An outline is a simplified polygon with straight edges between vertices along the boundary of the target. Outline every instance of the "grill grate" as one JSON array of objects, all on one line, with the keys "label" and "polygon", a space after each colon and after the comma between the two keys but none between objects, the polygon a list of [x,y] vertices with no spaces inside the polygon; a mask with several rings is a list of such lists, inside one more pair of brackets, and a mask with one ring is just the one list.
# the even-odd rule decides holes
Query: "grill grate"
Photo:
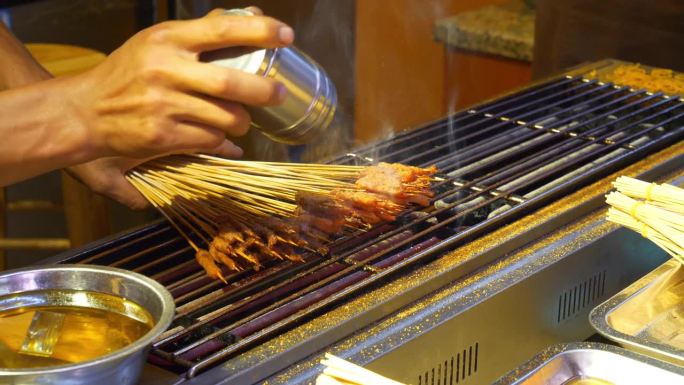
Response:
[{"label": "grill grate", "polygon": [[365,233],[348,233],[334,241],[328,256],[306,255],[303,265],[284,261],[272,262],[259,271],[245,271],[227,275],[228,285],[208,279],[195,262],[192,250],[167,223],[160,223],[103,242],[98,246],[70,256],[63,262],[103,264],[129,269],[150,276],[166,286],[176,299],[177,315],[171,328],[154,344],[150,357],[152,363],[190,377],[276,336],[340,302],[415,266],[429,262],[444,252],[504,225],[569,192],[598,179],[639,158],[679,140],[684,134],[684,104],[677,99],[576,77],[565,76],[395,136],[391,139],[360,148],[355,152],[330,161],[339,164],[365,164],[376,161],[399,162],[425,167],[436,163],[442,177],[436,184],[435,208],[425,212],[408,212],[394,223],[380,226]]}]

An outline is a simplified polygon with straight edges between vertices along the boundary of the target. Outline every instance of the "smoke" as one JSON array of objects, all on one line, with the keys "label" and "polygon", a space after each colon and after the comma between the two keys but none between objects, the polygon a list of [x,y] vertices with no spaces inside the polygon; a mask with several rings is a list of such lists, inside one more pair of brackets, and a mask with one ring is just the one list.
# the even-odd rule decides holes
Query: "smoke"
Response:
[{"label": "smoke", "polygon": [[[194,16],[199,16],[213,7],[235,8],[254,4],[267,14],[281,19],[294,27],[296,34],[295,45],[310,56],[323,67],[336,86],[338,93],[338,106],[335,120],[327,135],[302,149],[286,149],[288,153],[303,161],[312,161],[345,152],[351,148],[355,122],[354,115],[359,113],[355,108],[361,109],[367,125],[356,128],[374,133],[359,139],[372,141],[393,138],[395,132],[443,116],[445,111],[452,115],[459,93],[454,89],[446,89],[445,82],[435,74],[443,75],[445,67],[442,44],[433,40],[433,23],[448,13],[443,2],[421,2],[406,0],[376,2],[371,0],[358,3],[354,0],[293,0],[286,2],[276,2],[264,0],[236,1],[202,0],[182,3],[193,7]],[[356,64],[364,62],[364,71],[398,74],[389,84],[380,76],[382,84],[373,84],[374,78],[364,78],[365,84],[355,84]],[[455,142],[455,123],[452,119],[445,127],[447,137],[440,145]],[[261,145],[259,159],[275,150],[269,145]],[[357,98],[361,94],[371,95],[372,103]],[[357,28],[356,22],[365,17],[362,29]],[[362,52],[365,57],[357,58],[357,52]],[[360,8],[364,8],[363,14],[354,12]],[[453,144],[449,151],[459,150]],[[373,16],[366,16],[369,9]],[[363,51],[357,49],[365,44]]]},{"label": "smoke", "polygon": [[[453,154],[458,152],[460,150],[459,139],[457,136],[456,131],[458,127],[458,124],[455,119],[457,111],[456,107],[459,99],[459,89],[456,85],[453,85],[445,87],[445,95],[447,115],[446,120],[446,125],[445,129],[447,133],[447,138],[449,145],[449,152]],[[458,64],[456,61],[456,56],[446,54],[445,58],[446,62],[446,67],[453,72]],[[456,157],[452,157],[452,164],[454,168],[458,168],[460,165],[460,157],[454,156]],[[444,84],[448,84],[446,80]]]},{"label": "smoke", "polygon": [[[358,87],[377,88],[365,90],[356,95],[373,95],[362,100],[365,118],[363,129],[373,133],[373,139],[368,135],[363,139],[380,140],[391,139],[396,133],[442,117],[447,113],[453,114],[458,91],[448,86],[445,70],[453,65],[447,61],[443,43],[434,41],[434,25],[437,20],[449,15],[445,2],[421,2],[401,0],[391,2],[386,0],[379,5],[369,2],[361,4],[364,14],[356,17],[367,18],[359,25],[357,42],[363,49],[356,54],[372,55],[371,58],[359,57],[357,62],[363,63],[361,77],[370,81],[369,85],[359,83]],[[449,119],[443,128],[435,134],[443,138],[435,146],[449,146],[449,152],[458,150],[453,143],[455,137],[455,122]],[[377,20],[376,26],[367,27]]]},{"label": "smoke", "polygon": [[[318,138],[306,146],[301,153],[300,161],[314,161],[336,155],[346,151],[352,146],[353,128],[353,109],[355,89],[354,80],[355,49],[354,0],[318,0],[313,2],[313,7],[309,13],[301,12],[293,22],[293,26],[296,32],[296,45],[318,62],[332,80],[337,90],[338,103],[335,118],[325,135]],[[309,1],[298,1],[302,3],[312,3]]]}]

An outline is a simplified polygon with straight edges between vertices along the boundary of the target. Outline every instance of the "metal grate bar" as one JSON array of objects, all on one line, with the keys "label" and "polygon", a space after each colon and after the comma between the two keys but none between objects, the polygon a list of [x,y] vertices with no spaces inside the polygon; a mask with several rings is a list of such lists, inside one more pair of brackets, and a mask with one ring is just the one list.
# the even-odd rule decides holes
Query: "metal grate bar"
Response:
[{"label": "metal grate bar", "polygon": [[[291,280],[288,284],[296,286],[296,291],[288,293],[288,296],[262,308],[246,317],[243,318],[222,329],[207,336],[174,352],[174,355],[180,355],[220,335],[243,325],[300,297],[341,277],[345,272],[348,273],[358,268],[355,264],[347,267],[339,263],[342,259],[338,258],[338,262],[326,264],[327,269],[318,269],[318,274],[312,273]],[[402,237],[400,234],[393,238],[372,245],[366,253],[375,251],[387,246],[387,243]],[[256,303],[254,298],[246,298],[242,302],[234,306],[235,307]],[[269,293],[273,293],[283,289],[286,285],[282,285],[276,289],[271,289]],[[261,299],[268,298],[268,296],[262,294],[257,297]],[[404,234],[403,237],[410,236],[410,234]],[[322,270],[326,274],[320,274]]]},{"label": "metal grate bar", "polygon": [[557,80],[542,84],[536,88],[532,88],[520,93],[491,102],[482,106],[475,107],[468,111],[478,111],[484,113],[489,113],[494,110],[499,110],[509,108],[516,105],[525,104],[531,100],[536,100],[544,97],[549,93],[556,94],[560,88],[560,90],[567,89],[567,87],[578,81],[582,81],[581,77],[564,76]]},{"label": "metal grate bar", "polygon": [[[510,116],[517,116],[516,119],[546,111],[552,108],[569,103],[587,96],[596,92],[611,88],[613,84],[606,84],[598,85],[596,80],[590,81],[582,81],[573,87],[567,90],[563,90],[531,101],[525,104],[514,106],[506,110],[486,114],[497,118],[506,119]],[[516,115],[515,111],[519,111]]]},{"label": "metal grate bar", "polygon": [[[286,279],[278,283],[268,282],[268,285],[260,285],[265,287],[259,287],[253,288],[259,291],[249,298],[251,300],[269,295],[274,292],[295,281],[300,281],[308,275],[314,274],[318,270],[320,270],[343,260],[353,254],[362,250],[370,242],[366,242],[361,246],[350,248],[343,253],[322,261],[318,259],[311,261],[311,260],[304,264],[292,264],[287,261],[280,272],[285,274]],[[368,239],[376,239],[376,236],[387,232],[392,228],[386,225],[377,227],[364,234]],[[180,333],[167,337],[159,341],[154,345],[158,347],[175,339],[180,337]],[[206,318],[196,325],[191,326],[185,331],[191,331],[202,326],[206,323],[213,320],[212,318]],[[238,305],[231,304],[224,308],[227,311]],[[224,299],[230,300],[230,297],[224,294]],[[296,269],[287,269],[293,265]]]},{"label": "metal grate bar", "polygon": [[[586,90],[565,100],[560,100],[542,107],[516,115],[510,115],[498,114],[485,117],[482,121],[476,122],[457,129],[460,131],[468,132],[468,134],[461,136],[455,141],[432,147],[426,152],[419,153],[403,158],[401,162],[406,162],[410,164],[423,161],[421,159],[430,159],[431,164],[437,164],[450,157],[451,153],[439,154],[445,151],[458,149],[468,142],[476,139],[480,139],[480,143],[490,145],[492,140],[501,146],[506,145],[511,133],[500,132],[501,128],[515,129],[520,126],[517,122],[531,116],[543,110],[547,110],[565,103],[569,100],[574,100],[606,89],[610,87],[609,85],[604,85],[598,88]],[[541,116],[521,125],[527,127],[541,123],[549,117],[547,116]],[[556,112],[556,114],[571,112],[577,106],[571,105]],[[496,133],[494,138],[486,138],[490,133]],[[595,83],[582,83],[586,87]],[[600,95],[596,98],[602,98],[604,95]],[[489,140],[483,142],[485,138]]]},{"label": "metal grate bar", "polygon": [[[255,333],[238,341],[234,344],[227,347],[217,352],[191,367],[187,374],[188,377],[193,377],[200,371],[212,365],[226,357],[244,348],[251,346],[290,325],[307,317],[311,312],[315,312],[324,308],[357,291],[365,286],[369,283],[379,280],[400,268],[408,264],[407,262],[428,252],[434,245],[438,244],[439,239],[430,239],[419,245],[422,248],[412,256],[397,255],[397,262],[388,266],[380,265],[381,269],[375,274],[361,272],[357,272],[360,276],[362,273],[366,280],[358,280],[350,285],[343,288],[342,290],[324,298],[320,301],[312,303],[306,311],[301,311],[266,327]],[[356,279],[360,277],[351,275],[348,280]]]},{"label": "metal grate bar", "polygon": [[[545,146],[543,154],[531,153],[525,158],[520,159],[521,154],[517,153],[511,154],[511,158],[520,160],[509,165],[490,172],[484,176],[476,179],[477,183],[485,185],[492,184],[504,179],[508,180],[512,172],[516,172],[514,179],[533,170],[538,166],[546,164],[552,164],[574,153],[578,153],[583,149],[589,146],[594,146],[603,145],[606,140],[626,131],[650,119],[656,117],[661,113],[657,112],[647,117],[627,125],[621,129],[605,132],[611,125],[616,125],[624,122],[637,114],[637,111],[622,118],[604,124],[594,128],[586,132],[585,142],[581,144],[580,137],[568,137],[564,140],[550,146]],[[666,100],[662,103],[654,104],[654,107],[648,107],[638,112],[639,114],[661,106],[670,101]],[[681,106],[682,105],[676,104],[665,111],[669,112]],[[604,132],[602,136],[595,138],[591,136]],[[510,191],[507,185],[500,188],[505,191]],[[475,170],[469,174],[474,174],[479,170]]]},{"label": "metal grate bar", "polygon": [[[536,87],[526,89],[505,98],[497,100],[470,110],[452,115],[444,119],[440,119],[427,125],[398,133],[392,140],[388,140],[380,143],[373,143],[359,147],[354,151],[358,154],[364,154],[368,156],[373,153],[382,152],[391,146],[403,146],[409,143],[414,143],[416,139],[426,140],[423,137],[433,135],[435,131],[440,131],[446,127],[461,123],[475,119],[480,119],[483,114],[506,105],[510,105],[527,100],[548,92],[555,92],[555,89],[562,88],[573,82],[577,81],[580,78],[564,77],[540,85]],[[333,160],[331,163],[345,164],[352,161],[344,155]]]},{"label": "metal grate bar", "polygon": [[[126,240],[124,236],[123,242],[118,242],[114,245],[106,245],[109,247],[103,247],[95,254],[82,259],[74,258],[73,262],[99,264],[107,264],[119,259],[121,254],[127,254],[126,249],[134,249],[137,245],[150,243],[154,244],[158,242],[154,241],[159,238],[165,238],[169,236],[169,234],[178,234],[171,228],[166,226],[141,235],[135,239]],[[148,242],[151,240],[155,242]]]},{"label": "metal grate bar", "polygon": [[[401,158],[407,158],[402,154],[416,154],[416,150],[428,143],[449,143],[430,150],[434,151],[438,151],[443,148],[458,149],[459,163],[470,163],[466,153],[479,152],[484,148],[492,152],[491,145],[496,144],[509,144],[510,134],[501,133],[482,144],[477,149],[472,146],[467,146],[464,144],[468,138],[463,136],[462,132],[467,131],[468,127],[458,128],[450,122],[439,127],[443,130],[441,134],[434,133],[434,139],[429,139],[429,142],[418,141],[412,145],[399,148],[395,151],[387,153],[383,153],[382,157],[390,159]],[[602,109],[608,109],[612,106],[619,105],[627,99],[634,98],[634,94],[628,92],[624,95],[618,98],[611,98],[618,93],[628,91],[628,88],[624,87],[600,95],[594,100],[609,99],[609,101],[594,107],[588,110],[576,113],[557,122],[553,122],[556,127],[569,123],[583,113],[590,113]],[[454,155],[446,154],[440,162],[447,164],[454,164]],[[540,123],[528,126],[531,128],[554,131],[559,129],[547,129]],[[507,120],[513,120],[520,126],[527,126],[527,124],[522,124],[515,118],[507,118]],[[419,153],[415,157],[425,157],[430,156],[425,153]],[[604,117],[609,115],[611,111],[603,113]],[[568,135],[576,135],[576,132],[568,132]],[[636,94],[640,95],[646,91],[641,91]],[[652,99],[657,96],[651,96]],[[637,103],[635,100],[632,104]]]}]

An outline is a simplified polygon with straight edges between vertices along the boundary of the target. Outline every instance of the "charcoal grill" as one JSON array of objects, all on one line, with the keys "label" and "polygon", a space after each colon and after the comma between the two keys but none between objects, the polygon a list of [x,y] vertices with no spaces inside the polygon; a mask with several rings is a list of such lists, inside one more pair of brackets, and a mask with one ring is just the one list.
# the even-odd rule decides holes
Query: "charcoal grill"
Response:
[{"label": "charcoal grill", "polygon": [[167,222],[159,222],[53,257],[48,263],[89,263],[120,267],[148,275],[166,286],[176,299],[177,314],[170,329],[154,345],[141,383],[232,384],[311,382],[320,369],[315,361],[327,350],[396,379],[415,384],[489,383],[552,343],[584,339],[592,333],[585,319],[589,309],[667,259],[642,239],[601,220],[602,195],[610,188],[609,181],[617,172],[652,180],[667,180],[683,170],[684,103],[674,97],[586,79],[582,75],[593,69],[607,70],[618,62],[602,61],[361,148],[329,161],[338,164],[365,164],[379,161],[398,162],[426,167],[435,164],[439,169],[434,210],[407,212],[396,221],[364,232],[350,232],[333,241],[329,255],[304,254],[306,263],[272,262],[260,270],[228,274],[228,285],[208,279],[194,260],[192,249]]}]

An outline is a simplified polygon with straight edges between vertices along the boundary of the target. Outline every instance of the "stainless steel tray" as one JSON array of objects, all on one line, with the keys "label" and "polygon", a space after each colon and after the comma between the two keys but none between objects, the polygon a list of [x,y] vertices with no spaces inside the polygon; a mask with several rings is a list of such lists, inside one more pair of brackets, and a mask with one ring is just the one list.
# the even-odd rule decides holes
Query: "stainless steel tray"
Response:
[{"label": "stainless steel tray", "polygon": [[602,335],[626,348],[680,365],[684,367],[684,268],[671,259],[591,311],[589,318],[591,325]]},{"label": "stainless steel tray", "polygon": [[572,343],[553,346],[541,352],[531,360],[499,379],[494,385],[573,385],[577,384],[628,385],[641,385],[645,384],[672,385],[684,383],[684,368],[661,361],[614,346],[596,343]]}]

